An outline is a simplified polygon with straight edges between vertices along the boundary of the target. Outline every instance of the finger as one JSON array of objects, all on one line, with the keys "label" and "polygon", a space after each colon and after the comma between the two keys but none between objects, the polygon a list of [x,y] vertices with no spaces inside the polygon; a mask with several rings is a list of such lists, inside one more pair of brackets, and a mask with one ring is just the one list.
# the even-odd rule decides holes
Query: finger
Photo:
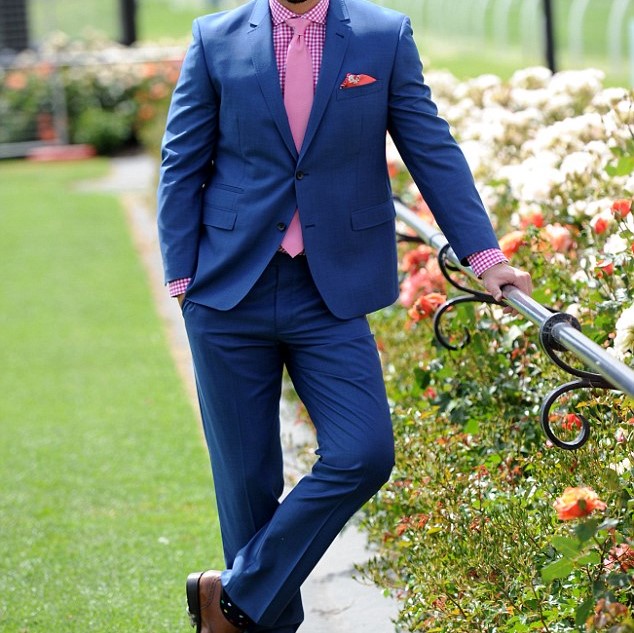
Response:
[{"label": "finger", "polygon": [[489,292],[493,298],[497,301],[501,301],[503,298],[501,287],[496,284],[491,284],[491,285],[488,289]]},{"label": "finger", "polygon": [[526,273],[522,273],[518,272],[512,280],[509,280],[508,284],[513,286],[517,288],[527,295],[532,295],[532,281],[530,275]]}]

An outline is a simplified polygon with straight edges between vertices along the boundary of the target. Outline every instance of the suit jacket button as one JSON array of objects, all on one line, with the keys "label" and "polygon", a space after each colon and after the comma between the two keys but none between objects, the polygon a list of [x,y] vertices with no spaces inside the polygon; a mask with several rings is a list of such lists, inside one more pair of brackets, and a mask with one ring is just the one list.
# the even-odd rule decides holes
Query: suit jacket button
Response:
[{"label": "suit jacket button", "polygon": [[277,224],[276,227],[280,232],[284,231],[286,228],[286,224],[285,224],[281,222]]},{"label": "suit jacket button", "polygon": [[296,178],[297,180],[301,180],[304,178],[305,174],[302,170],[296,172]]}]

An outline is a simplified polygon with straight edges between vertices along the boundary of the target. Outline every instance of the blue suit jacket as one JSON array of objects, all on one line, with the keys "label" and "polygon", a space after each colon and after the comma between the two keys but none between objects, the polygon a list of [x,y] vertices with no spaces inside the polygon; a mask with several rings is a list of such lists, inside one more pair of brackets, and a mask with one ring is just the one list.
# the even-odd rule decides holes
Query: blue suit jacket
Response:
[{"label": "blue suit jacket", "polygon": [[[429,95],[408,17],[363,0],[330,0],[322,65],[305,139],[299,154],[295,149],[283,102],[273,45],[268,0],[253,0],[236,10],[202,17],[194,22],[193,35],[172,100],[164,141],[159,196],[159,233],[167,280],[193,276],[187,295],[190,300],[221,310],[231,309],[246,295],[276,251],[295,210],[299,207],[306,253],[312,276],[328,308],[339,318],[351,318],[392,304],[398,293],[394,211],[385,157],[386,130],[391,134],[407,166],[458,257],[463,258],[476,251],[498,246],[465,160]],[[378,81],[354,88],[339,89],[348,73],[370,75]]]}]

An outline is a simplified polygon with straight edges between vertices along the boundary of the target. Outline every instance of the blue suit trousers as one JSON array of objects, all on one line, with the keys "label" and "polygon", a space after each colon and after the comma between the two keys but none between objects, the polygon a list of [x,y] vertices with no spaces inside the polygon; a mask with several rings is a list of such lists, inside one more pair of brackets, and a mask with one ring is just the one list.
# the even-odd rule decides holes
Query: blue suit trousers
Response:
[{"label": "blue suit trousers", "polygon": [[[193,357],[203,424],[213,470],[226,566],[221,582],[230,597],[257,624],[253,631],[294,632],[303,620],[300,586],[353,513],[387,481],[394,462],[392,427],[378,352],[366,318],[338,319],[327,309],[312,280],[307,259],[277,253],[246,297],[233,310],[221,311],[184,299],[183,313]],[[284,366],[315,427],[318,447],[313,467],[281,501],[284,484],[279,409]]]}]

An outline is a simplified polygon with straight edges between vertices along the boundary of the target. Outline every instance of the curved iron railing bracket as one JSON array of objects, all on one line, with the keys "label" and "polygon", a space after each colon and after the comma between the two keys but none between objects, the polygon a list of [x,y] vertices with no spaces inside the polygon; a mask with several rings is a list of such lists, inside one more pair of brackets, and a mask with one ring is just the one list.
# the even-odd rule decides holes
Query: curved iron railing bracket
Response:
[{"label": "curved iron railing bracket", "polygon": [[566,450],[576,450],[582,447],[589,439],[591,430],[589,422],[585,416],[577,415],[576,418],[581,422],[581,427],[577,436],[573,441],[567,441],[560,439],[553,429],[550,423],[551,410],[557,399],[564,394],[574,390],[593,387],[594,385],[585,380],[577,380],[565,384],[558,387],[549,393],[543,401],[540,411],[540,420],[543,431],[553,445]]},{"label": "curved iron railing bracket", "polygon": [[[398,218],[412,229],[418,237],[403,236],[409,241],[418,241],[427,244],[438,251],[438,260],[442,273],[451,285],[465,294],[449,300],[439,308],[434,318],[434,330],[439,343],[451,351],[461,349],[469,343],[471,337],[466,329],[464,339],[456,345],[451,344],[442,331],[441,324],[442,319],[452,307],[463,303],[474,302],[510,306],[531,322],[539,326],[539,340],[544,351],[555,365],[577,379],[553,389],[543,400],[540,415],[543,431],[554,445],[566,450],[576,450],[586,443],[590,435],[590,423],[584,416],[575,415],[581,425],[577,437],[571,441],[561,440],[551,427],[550,420],[552,407],[563,394],[582,389],[617,390],[634,398],[634,371],[629,367],[609,354],[606,350],[583,335],[578,321],[571,315],[553,311],[542,305],[513,286],[505,286],[502,290],[504,301],[499,303],[491,295],[458,283],[449,271],[458,272],[473,276],[471,271],[462,267],[443,234],[428,224],[399,201],[394,200]],[[576,368],[558,356],[557,352],[570,352],[590,370]]]},{"label": "curved iron railing bracket", "polygon": [[564,371],[580,379],[565,384],[553,390],[545,397],[540,410],[541,425],[544,432],[554,445],[566,450],[575,450],[582,447],[590,437],[590,423],[584,416],[576,415],[582,425],[576,438],[572,441],[561,440],[554,431],[550,423],[551,410],[558,398],[568,392],[591,388],[595,389],[614,390],[614,386],[599,374],[574,367],[558,356],[556,352],[563,352],[567,349],[558,342],[553,333],[553,329],[560,324],[564,324],[581,332],[581,326],[578,320],[572,315],[556,311],[541,324],[539,331],[539,339],[543,350],[556,365]]},{"label": "curved iron railing bracket", "polygon": [[456,345],[452,344],[442,330],[441,322],[443,318],[453,307],[465,303],[481,303],[497,305],[507,305],[495,300],[492,296],[477,289],[460,284],[451,274],[451,272],[464,272],[463,268],[454,265],[449,258],[450,246],[447,242],[438,252],[437,258],[440,269],[444,277],[452,286],[465,294],[450,299],[440,306],[434,314],[433,325],[435,336],[439,343],[448,350],[456,351],[465,347],[471,342],[471,336],[467,328],[464,329],[464,338]]}]

